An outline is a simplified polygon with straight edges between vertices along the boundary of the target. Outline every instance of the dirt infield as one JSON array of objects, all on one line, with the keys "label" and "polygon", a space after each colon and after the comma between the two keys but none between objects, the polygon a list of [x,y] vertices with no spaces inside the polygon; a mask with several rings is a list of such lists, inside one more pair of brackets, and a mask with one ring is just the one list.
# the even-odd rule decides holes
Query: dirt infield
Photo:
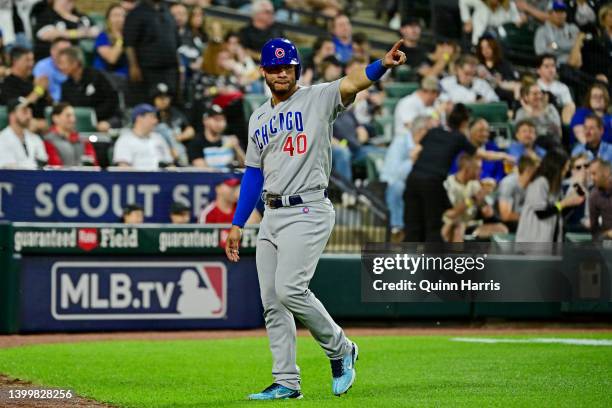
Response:
[{"label": "dirt infield", "polygon": [[[237,338],[244,337],[261,337],[267,335],[263,328],[253,330],[219,330],[197,331],[180,331],[170,332],[166,331],[128,332],[76,333],[7,335],[0,335],[0,348],[15,347],[39,344],[97,341],[130,340],[150,340],[154,341],[175,340],[195,340]],[[345,330],[348,336],[378,335],[383,336],[414,336],[437,335],[465,336],[474,335],[498,335],[535,334],[550,335],[561,332],[568,333],[612,333],[612,325],[597,325],[577,326],[530,324],[495,325],[476,327],[353,327]],[[70,399],[54,400],[47,399],[43,400],[24,399],[17,401],[8,399],[9,391],[19,389],[33,389],[38,387],[30,383],[0,374],[0,407],[31,407],[35,408],[44,407],[112,407],[77,395]],[[309,336],[308,330],[298,329],[298,336]]]},{"label": "dirt infield", "polygon": [[[18,390],[27,390],[37,388],[41,388],[35,386],[29,382],[26,382],[18,379],[10,378],[4,375],[0,374],[0,406],[5,407],[49,408],[64,407],[91,407],[95,408],[100,407],[109,408],[111,405],[102,404],[93,400],[87,399],[76,395],[68,399],[10,399],[10,390],[14,393]],[[53,389],[50,387],[44,387],[44,389]]]}]

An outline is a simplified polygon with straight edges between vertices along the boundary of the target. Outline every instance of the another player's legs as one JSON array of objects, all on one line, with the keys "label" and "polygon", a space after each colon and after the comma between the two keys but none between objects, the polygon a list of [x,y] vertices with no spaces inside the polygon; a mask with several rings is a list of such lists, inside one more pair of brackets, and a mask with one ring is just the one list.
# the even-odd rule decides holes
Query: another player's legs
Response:
[{"label": "another player's legs", "polygon": [[262,224],[260,235],[257,245],[256,259],[262,302],[264,309],[264,317],[273,359],[273,368],[272,372],[275,384],[285,387],[285,390],[275,387],[265,390],[261,393],[251,395],[250,399],[299,398],[300,380],[299,368],[296,363],[296,328],[294,318],[290,312],[277,299],[275,289],[275,274],[277,267],[277,250],[274,244],[266,238],[267,225]]},{"label": "another player's legs", "polygon": [[322,304],[308,288],[315,271],[318,261],[326,245],[334,225],[335,214],[329,200],[310,204],[306,212],[302,207],[283,209],[276,215],[284,217],[278,220],[278,262],[276,274],[276,294],[281,303],[306,326],[331,360],[337,360],[332,363],[332,367],[342,361],[341,367],[333,371],[334,378],[333,385],[334,393],[338,395],[346,392],[355,379],[354,362],[354,344],[347,339],[342,330],[334,321]]}]

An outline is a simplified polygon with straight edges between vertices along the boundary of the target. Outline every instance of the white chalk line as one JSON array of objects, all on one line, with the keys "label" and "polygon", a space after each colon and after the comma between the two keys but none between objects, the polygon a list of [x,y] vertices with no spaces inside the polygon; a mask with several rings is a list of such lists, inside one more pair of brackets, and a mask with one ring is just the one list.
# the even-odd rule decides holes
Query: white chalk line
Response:
[{"label": "white chalk line", "polygon": [[475,343],[481,343],[492,344],[499,343],[544,344],[564,344],[569,345],[592,346],[612,346],[612,339],[587,339],[565,338],[541,338],[519,339],[497,338],[462,337],[450,338],[451,341]]}]

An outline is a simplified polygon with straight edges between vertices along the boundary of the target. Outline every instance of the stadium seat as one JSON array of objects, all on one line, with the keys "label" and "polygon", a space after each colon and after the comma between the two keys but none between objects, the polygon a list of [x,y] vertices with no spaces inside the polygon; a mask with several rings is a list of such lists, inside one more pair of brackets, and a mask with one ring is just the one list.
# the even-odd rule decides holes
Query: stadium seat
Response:
[{"label": "stadium seat", "polygon": [[95,112],[92,108],[86,107],[75,107],[76,123],[77,131],[82,132],[96,132],[97,117]]},{"label": "stadium seat", "polygon": [[247,124],[252,113],[268,99],[267,95],[257,94],[246,94],[244,97],[244,102],[243,106],[245,118]]},{"label": "stadium seat", "polygon": [[7,110],[6,106],[0,106],[0,130],[4,129],[8,124],[8,117]]},{"label": "stadium seat", "polygon": [[481,117],[485,119],[491,123],[508,123],[508,108],[506,102],[494,102],[492,103],[469,104],[465,105],[472,111],[472,117]]},{"label": "stadium seat", "polygon": [[373,120],[373,125],[376,135],[383,138],[386,143],[390,143],[392,139],[393,135],[393,130],[394,118],[392,113],[386,115],[380,116],[376,116]]},{"label": "stadium seat", "polygon": [[417,72],[407,65],[402,65],[395,70],[394,75],[395,79],[400,82],[409,82],[418,80],[418,72]]},{"label": "stadium seat", "polygon": [[88,13],[88,17],[91,19],[93,23],[103,29],[105,26],[106,22],[105,15],[101,13]]},{"label": "stadium seat", "polygon": [[514,62],[526,66],[532,66],[535,59],[534,41],[535,33],[534,28],[527,26],[518,27],[512,23],[508,23],[498,28],[498,37],[509,59]]},{"label": "stadium seat", "polygon": [[298,51],[300,56],[301,61],[306,61],[312,56],[313,52],[313,48],[311,47],[298,47]]},{"label": "stadium seat", "polygon": [[514,242],[515,240],[515,236],[517,235],[510,233],[506,234],[495,234],[491,239],[493,242],[498,243],[503,243]]},{"label": "stadium seat", "polygon": [[398,97],[391,97],[389,96],[384,99],[383,103],[383,107],[387,109],[387,113],[391,115],[393,115],[395,110],[395,108],[400,98]]},{"label": "stadium seat", "polygon": [[94,40],[88,39],[86,39],[79,42],[79,46],[83,52],[83,53],[85,60],[85,65],[89,67],[93,66],[93,61],[95,57],[95,50],[94,46],[95,44]]},{"label": "stadium seat", "polygon": [[385,85],[384,89],[387,96],[396,98],[400,98],[410,94],[417,90],[419,88],[419,84],[415,82],[401,83],[403,82],[397,82],[391,83]]},{"label": "stadium seat", "polygon": [[593,238],[591,234],[589,233],[569,233],[569,232],[565,234],[565,239],[567,242],[574,243],[579,243],[592,242]]}]

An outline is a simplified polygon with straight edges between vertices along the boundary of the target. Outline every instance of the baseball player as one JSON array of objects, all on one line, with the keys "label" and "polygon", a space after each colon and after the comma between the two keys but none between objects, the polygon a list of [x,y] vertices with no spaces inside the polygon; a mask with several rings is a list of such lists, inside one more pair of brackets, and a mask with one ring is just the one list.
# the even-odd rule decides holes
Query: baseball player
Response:
[{"label": "baseball player", "polygon": [[226,254],[230,261],[238,262],[242,229],[261,194],[267,207],[258,235],[256,261],[265,321],[272,354],[274,383],[261,392],[249,395],[249,399],[259,400],[301,398],[300,385],[300,370],[296,363],[296,317],[306,326],[330,359],[332,372],[332,392],[338,396],[347,392],[355,380],[355,362],[358,356],[358,346],[348,339],[320,302],[308,288],[319,258],[325,247],[335,222],[335,211],[327,195],[332,156],[331,149],[332,124],[339,113],[352,103],[357,93],[381,78],[388,68],[404,64],[406,57],[398,48],[403,44],[399,40],[383,58],[336,81],[307,87],[296,85],[302,68],[297,48],[288,39],[276,38],[268,41],[261,50],[261,72],[272,92],[272,98],[254,111],[249,120],[249,137],[245,163],[246,167],[236,211],[226,245]]}]

